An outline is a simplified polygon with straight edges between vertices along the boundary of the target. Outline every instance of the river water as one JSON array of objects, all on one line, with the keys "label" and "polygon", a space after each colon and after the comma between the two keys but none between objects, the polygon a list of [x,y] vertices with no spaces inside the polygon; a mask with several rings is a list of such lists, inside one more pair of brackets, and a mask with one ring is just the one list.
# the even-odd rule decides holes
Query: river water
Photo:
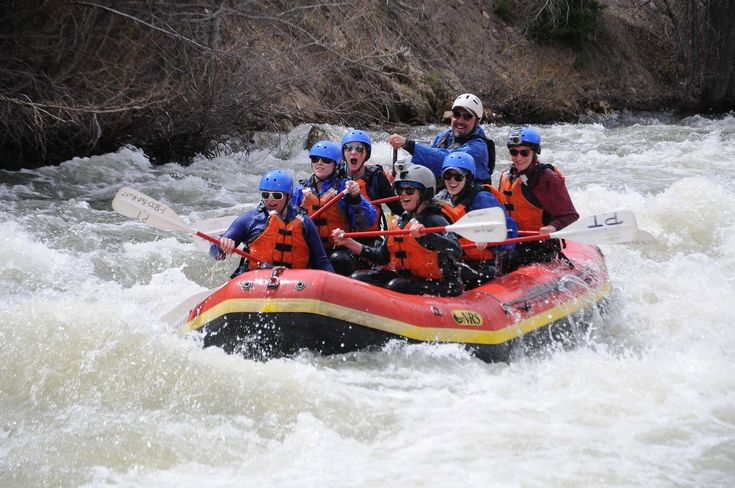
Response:
[{"label": "river water", "polygon": [[[221,284],[236,263],[216,264],[193,246],[188,235],[156,230],[112,212],[110,203],[119,187],[130,186],[168,204],[189,223],[242,212],[254,206],[260,173],[279,166],[306,177],[309,166],[304,144],[309,127],[301,125],[288,134],[262,134],[256,140],[259,150],[198,160],[188,168],[174,164],[154,168],[143,153],[131,147],[104,156],[74,159],[57,166],[0,175],[0,486],[183,487],[271,486],[276,487],[446,487],[733,486],[735,482],[735,320],[735,148],[735,117],[674,119],[664,114],[617,117],[590,123],[542,126],[543,160],[557,164],[567,176],[567,185],[581,216],[625,208],[635,211],[640,226],[657,238],[654,244],[603,245],[614,288],[610,317],[578,349],[530,355],[510,364],[485,364],[452,345],[388,346],[383,351],[322,358],[305,353],[295,358],[256,362],[202,347],[197,339],[177,333],[161,316],[191,295]],[[485,126],[498,145],[498,169],[510,164],[503,143],[508,126]],[[373,161],[391,161],[385,133],[374,131]],[[442,127],[417,128],[411,135],[426,140]],[[346,128],[330,126],[325,129],[338,141]]]}]

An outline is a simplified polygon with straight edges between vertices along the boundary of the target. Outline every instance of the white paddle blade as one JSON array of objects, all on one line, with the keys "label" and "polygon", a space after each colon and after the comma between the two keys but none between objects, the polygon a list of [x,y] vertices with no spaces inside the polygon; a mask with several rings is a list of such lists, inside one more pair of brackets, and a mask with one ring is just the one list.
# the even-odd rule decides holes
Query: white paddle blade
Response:
[{"label": "white paddle blade", "polygon": [[453,232],[475,242],[498,242],[507,239],[507,230],[504,210],[496,206],[472,211],[468,213],[460,219],[454,224],[447,226],[445,230]]},{"label": "white paddle blade", "polygon": [[128,187],[123,187],[117,193],[112,202],[112,207],[117,213],[141,222],[158,229],[163,230],[171,230],[187,232],[194,232],[175,212],[166,205],[138,191]]},{"label": "white paddle blade", "polygon": [[630,242],[636,239],[638,231],[635,214],[627,209],[590,216],[579,220],[562,230],[550,234],[551,238],[567,239],[589,244],[601,244]]},{"label": "white paddle blade", "polygon": [[187,316],[190,310],[216,291],[223,285],[219,287],[205,290],[195,294],[184,300],[169,311],[161,316],[160,320],[166,323],[173,328],[182,328],[186,321]]},{"label": "white paddle blade", "polygon": [[[217,237],[222,235],[230,226],[237,216],[233,215],[231,216],[227,216],[203,220],[192,224],[194,229],[203,233]],[[195,235],[193,242],[194,246],[199,250],[204,252],[208,252],[211,244],[210,242]]]}]

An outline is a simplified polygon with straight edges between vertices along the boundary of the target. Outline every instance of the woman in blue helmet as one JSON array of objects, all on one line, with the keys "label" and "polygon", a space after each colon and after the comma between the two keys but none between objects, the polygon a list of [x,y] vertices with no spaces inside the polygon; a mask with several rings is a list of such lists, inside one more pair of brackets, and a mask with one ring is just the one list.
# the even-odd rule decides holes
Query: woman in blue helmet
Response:
[{"label": "woman in blue helmet", "polygon": [[[513,165],[501,174],[498,186],[501,196],[501,201],[518,224],[519,230],[551,233],[562,229],[577,220],[579,216],[574,206],[565,184],[565,179],[561,172],[552,165],[541,163],[539,157],[541,150],[541,136],[536,129],[528,127],[512,129],[507,144]],[[534,243],[525,243],[516,247],[513,259],[514,264],[519,266],[527,263],[552,260],[559,256],[561,248],[558,241],[551,240]]]},{"label": "woman in blue helmet", "polygon": [[309,217],[301,215],[297,208],[289,204],[293,193],[293,178],[284,170],[270,170],[261,177],[259,188],[261,193],[261,200],[257,208],[239,216],[221,236],[219,246],[213,244],[210,248],[210,253],[216,260],[222,260],[243,242],[246,251],[258,258],[258,263],[242,259],[238,268],[231,277],[260,266],[274,265],[296,268],[319,269],[330,272],[334,271],[327,257],[316,227]]},{"label": "woman in blue helmet", "polygon": [[[470,154],[462,152],[454,152],[445,157],[442,166],[442,177],[445,188],[436,196],[444,205],[441,210],[452,222],[456,222],[469,212],[475,210],[494,207],[503,208],[505,215],[508,238],[518,237],[518,226],[499,201],[499,194],[496,189],[487,184],[475,183],[475,162]],[[474,288],[502,273],[513,245],[499,246],[495,248],[487,248],[485,243],[476,243],[460,237],[459,241],[463,248],[462,280],[467,288]]]},{"label": "woman in blue helmet", "polygon": [[375,208],[362,194],[358,183],[338,174],[338,165],[342,159],[342,149],[338,144],[330,141],[320,141],[313,145],[309,153],[313,173],[306,181],[301,181],[294,193],[294,205],[302,208],[308,215],[312,215],[340,193],[346,190],[345,196],[322,212],[314,221],[325,249],[336,272],[345,275],[352,274],[352,256],[346,249],[337,249],[330,237],[332,230],[339,228],[354,230],[368,230],[376,223],[377,215]]}]

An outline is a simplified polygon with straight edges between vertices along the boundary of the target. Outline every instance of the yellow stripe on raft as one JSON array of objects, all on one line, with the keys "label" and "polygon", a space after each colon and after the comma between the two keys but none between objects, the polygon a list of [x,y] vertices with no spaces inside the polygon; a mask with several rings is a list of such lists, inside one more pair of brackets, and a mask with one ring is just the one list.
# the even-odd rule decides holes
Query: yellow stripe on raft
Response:
[{"label": "yellow stripe on raft", "polygon": [[[227,300],[213,307],[186,324],[184,328],[184,332],[192,332],[223,315],[241,313],[302,313],[320,315],[411,339],[418,341],[476,344],[502,344],[561,319],[603,299],[611,290],[611,283],[607,282],[596,290],[591,290],[583,295],[541,313],[524,319],[517,323],[496,331],[424,327],[315,299],[273,299],[269,298],[253,299],[233,299]],[[465,303],[461,307],[468,308]]]}]

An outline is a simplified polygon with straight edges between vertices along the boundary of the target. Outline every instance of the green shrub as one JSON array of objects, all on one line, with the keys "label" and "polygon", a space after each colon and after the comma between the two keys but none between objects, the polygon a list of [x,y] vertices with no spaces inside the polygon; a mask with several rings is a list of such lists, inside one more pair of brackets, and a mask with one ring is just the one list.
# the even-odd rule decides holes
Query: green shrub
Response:
[{"label": "green shrub", "polygon": [[529,36],[542,43],[558,42],[571,45],[580,45],[592,39],[596,31],[598,19],[606,7],[596,0],[533,0],[534,4],[531,9],[532,13],[530,17],[532,20],[528,27]]}]

